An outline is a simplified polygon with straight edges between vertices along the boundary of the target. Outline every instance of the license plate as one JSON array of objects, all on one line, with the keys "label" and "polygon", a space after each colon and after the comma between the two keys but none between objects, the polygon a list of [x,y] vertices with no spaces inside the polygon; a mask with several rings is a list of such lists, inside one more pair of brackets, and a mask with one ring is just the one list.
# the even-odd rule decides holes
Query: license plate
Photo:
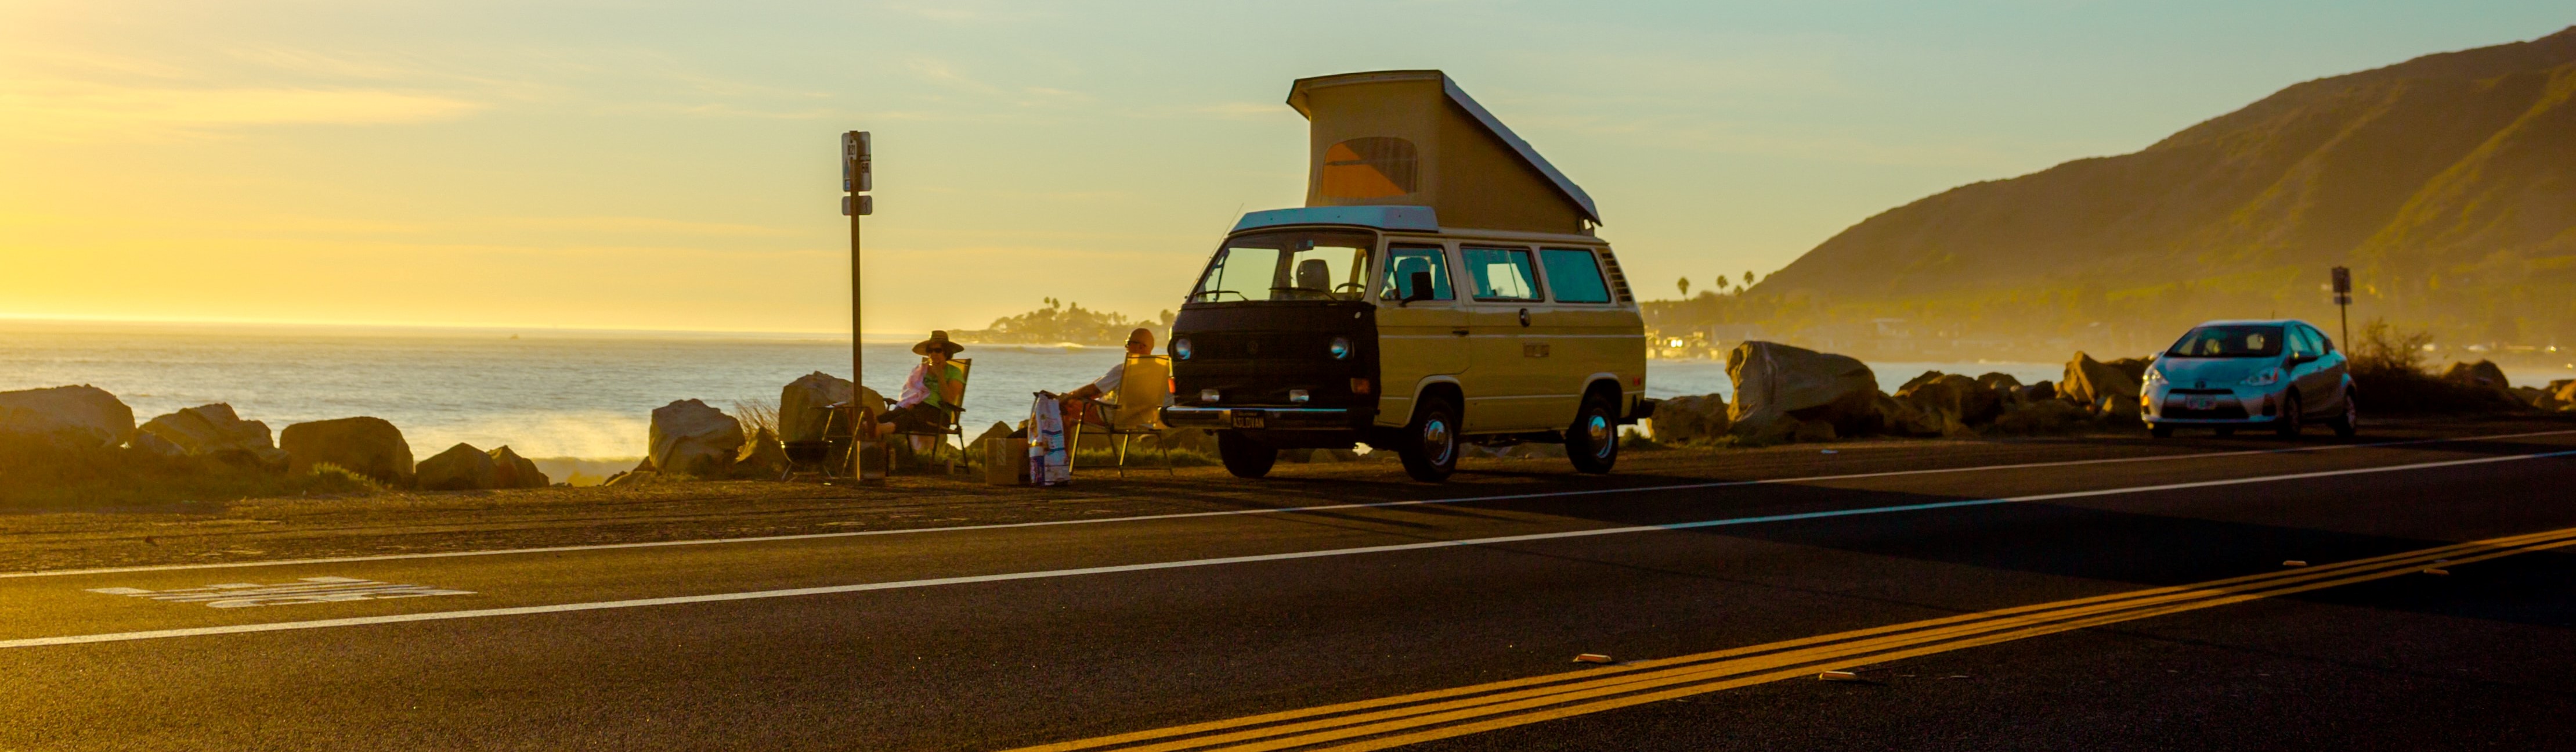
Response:
[{"label": "license plate", "polygon": [[2216,399],[2208,397],[2196,397],[2187,399],[2186,404],[2188,409],[2197,410],[2210,410],[2216,408]]},{"label": "license plate", "polygon": [[1236,411],[1231,414],[1232,426],[1239,429],[1257,429],[1264,428],[1266,424],[1265,416],[1257,411]]}]

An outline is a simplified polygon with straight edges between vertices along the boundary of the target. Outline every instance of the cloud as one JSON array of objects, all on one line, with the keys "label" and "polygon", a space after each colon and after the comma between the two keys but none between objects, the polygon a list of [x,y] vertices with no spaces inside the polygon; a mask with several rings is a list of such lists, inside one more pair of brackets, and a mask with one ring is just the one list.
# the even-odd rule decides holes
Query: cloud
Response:
[{"label": "cloud", "polygon": [[450,120],[484,109],[485,105],[442,95],[368,88],[190,88],[126,85],[68,79],[0,78],[0,127],[0,133],[54,140],[152,139],[208,135],[219,130],[251,126],[298,124],[379,124]]}]

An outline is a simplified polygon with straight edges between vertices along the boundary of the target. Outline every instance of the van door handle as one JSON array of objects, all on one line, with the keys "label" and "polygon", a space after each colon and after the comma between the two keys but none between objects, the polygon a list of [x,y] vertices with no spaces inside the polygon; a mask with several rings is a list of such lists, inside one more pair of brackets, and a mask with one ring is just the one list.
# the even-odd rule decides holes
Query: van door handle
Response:
[{"label": "van door handle", "polygon": [[1518,311],[1518,321],[1521,326],[1526,327],[1531,326],[1531,318],[1528,309],[1523,308]]},{"label": "van door handle", "polygon": [[1471,330],[1460,328],[1462,329],[1453,329],[1451,333],[1456,336],[1464,337],[1469,335]]}]

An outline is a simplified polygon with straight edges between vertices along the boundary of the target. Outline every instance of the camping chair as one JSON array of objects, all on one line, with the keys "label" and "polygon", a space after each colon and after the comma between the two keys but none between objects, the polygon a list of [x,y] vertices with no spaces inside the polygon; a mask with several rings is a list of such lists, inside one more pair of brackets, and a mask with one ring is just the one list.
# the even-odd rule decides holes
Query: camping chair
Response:
[{"label": "camping chair", "polygon": [[1136,437],[1152,437],[1161,451],[1168,474],[1174,472],[1168,447],[1160,434],[1165,429],[1160,420],[1160,409],[1167,404],[1170,393],[1170,363],[1168,357],[1155,355],[1135,356],[1127,356],[1122,377],[1113,402],[1095,399],[1083,400],[1093,408],[1072,429],[1074,443],[1078,445],[1082,431],[1097,431],[1114,440],[1117,472],[1122,478],[1129,442]]},{"label": "camping chair", "polygon": [[855,427],[848,416],[856,412],[854,403],[842,402],[829,405],[815,406],[813,410],[826,412],[822,438],[805,440],[792,440],[783,442],[782,447],[788,459],[788,463],[780,478],[781,482],[791,480],[800,472],[817,473],[827,482],[835,478],[834,467],[847,464],[846,460],[834,462],[833,457],[848,457]]},{"label": "camping chair", "polygon": [[[958,366],[958,377],[945,383],[943,393],[939,396],[945,419],[943,426],[935,431],[893,431],[888,436],[921,436],[934,437],[935,441],[931,451],[935,458],[938,453],[938,447],[946,445],[948,436],[957,436],[962,445],[963,437],[961,423],[963,398],[972,370],[972,359],[953,358],[948,361]],[[961,445],[951,453],[947,468],[948,474],[954,474],[965,450]],[[893,453],[893,442],[884,442],[888,467],[892,467]],[[895,401],[889,398],[885,403],[889,409]]]}]

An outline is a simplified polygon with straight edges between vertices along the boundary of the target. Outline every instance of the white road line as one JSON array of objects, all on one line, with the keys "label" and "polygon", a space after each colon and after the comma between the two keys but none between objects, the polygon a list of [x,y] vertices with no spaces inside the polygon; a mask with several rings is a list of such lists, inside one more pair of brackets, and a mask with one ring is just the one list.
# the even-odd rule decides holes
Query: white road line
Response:
[{"label": "white road line", "polygon": [[2175,455],[2024,463],[1953,468],[1942,468],[1657,486],[1606,488],[1488,496],[1158,514],[1101,518],[748,537],[521,548],[212,563],[156,565],[0,573],[0,579],[80,575],[363,562],[789,541],[888,535],[900,535],[1133,522],[1211,517],[1301,513],[1352,509],[1451,504],[1624,493],[1638,493],[1761,485],[1780,485],[1905,476],[2198,459],[2448,443],[2576,434],[2576,430],[2538,432],[2356,444],[2341,444]]},{"label": "white road line", "polygon": [[2576,450],[2388,466],[1983,499],[1735,518],[1657,525],[1636,526],[1466,539],[1041,571],[731,593],[267,623],[0,640],[1,649],[341,627],[737,601],[1173,569],[1461,547],[1865,515],[2239,485],[2576,456]]}]

